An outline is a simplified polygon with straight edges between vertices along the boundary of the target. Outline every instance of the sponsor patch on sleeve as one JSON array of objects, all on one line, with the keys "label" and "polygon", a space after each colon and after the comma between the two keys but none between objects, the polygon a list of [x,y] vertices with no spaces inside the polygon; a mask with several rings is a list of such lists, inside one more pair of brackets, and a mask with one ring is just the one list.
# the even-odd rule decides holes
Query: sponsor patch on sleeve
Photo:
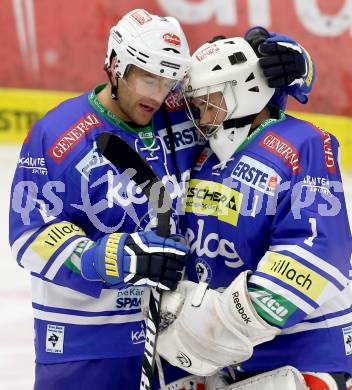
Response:
[{"label": "sponsor patch on sleeve", "polygon": [[272,276],[291,286],[314,301],[318,299],[323,292],[328,282],[325,278],[296,260],[288,256],[278,253],[269,251],[261,261],[259,264],[258,271]]},{"label": "sponsor patch on sleeve", "polygon": [[300,158],[298,150],[291,144],[286,140],[274,132],[270,130],[260,141],[260,145],[280,158],[285,164],[289,166],[294,176],[295,175],[302,171],[299,159]]},{"label": "sponsor patch on sleeve", "polygon": [[175,90],[177,91],[170,92],[166,98],[165,101],[165,105],[168,112],[173,112],[184,107],[185,105],[183,96],[180,90]]},{"label": "sponsor patch on sleeve", "polygon": [[296,311],[297,307],[283,296],[277,294],[272,291],[261,286],[251,287],[248,290],[252,301],[258,314],[269,323],[276,325],[280,327],[283,327],[291,315]]},{"label": "sponsor patch on sleeve", "polygon": [[84,117],[80,118],[77,122],[62,134],[56,140],[49,150],[48,152],[52,159],[58,164],[60,164],[64,158],[68,155],[87,134],[95,127],[102,125],[102,123],[97,116],[93,113],[87,113]]},{"label": "sponsor patch on sleeve", "polygon": [[335,161],[332,149],[331,137],[329,133],[327,131],[323,130],[316,126],[313,127],[320,133],[322,140],[322,144],[324,155],[324,159],[326,170],[331,173],[336,173],[336,168]]},{"label": "sponsor patch on sleeve", "polygon": [[45,159],[44,157],[39,157],[33,156],[28,153],[24,156],[20,156],[18,163],[18,168],[25,169],[29,170],[32,174],[36,174],[47,175],[47,170],[46,166]]},{"label": "sponsor patch on sleeve", "polygon": [[71,238],[75,236],[85,236],[85,232],[80,228],[72,223],[66,222],[58,222],[60,223],[53,224],[49,226],[38,235],[29,247],[32,250],[38,254],[44,261],[48,261],[58,248]]}]

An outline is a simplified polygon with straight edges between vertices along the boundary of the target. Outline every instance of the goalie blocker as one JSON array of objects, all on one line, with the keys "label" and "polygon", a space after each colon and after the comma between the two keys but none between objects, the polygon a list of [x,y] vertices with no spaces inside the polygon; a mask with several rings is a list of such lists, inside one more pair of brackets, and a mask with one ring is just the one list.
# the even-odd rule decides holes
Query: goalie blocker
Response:
[{"label": "goalie blocker", "polygon": [[162,318],[169,317],[171,312],[177,318],[159,337],[157,348],[158,353],[173,365],[196,375],[207,376],[214,374],[220,369],[229,365],[242,362],[250,358],[253,352],[253,347],[272,339],[281,331],[268,324],[259,316],[251,303],[247,289],[248,271],[240,274],[223,293],[207,288],[207,284],[203,283],[198,284],[187,281],[180,282],[175,293],[165,294],[162,304]]}]

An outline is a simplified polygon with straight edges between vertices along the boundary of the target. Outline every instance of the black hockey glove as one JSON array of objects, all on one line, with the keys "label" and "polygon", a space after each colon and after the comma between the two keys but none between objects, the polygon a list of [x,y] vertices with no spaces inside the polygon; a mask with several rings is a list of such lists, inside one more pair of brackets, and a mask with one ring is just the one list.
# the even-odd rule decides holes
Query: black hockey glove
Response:
[{"label": "black hockey glove", "polygon": [[274,33],[270,33],[265,29],[261,27],[256,27],[251,29],[245,34],[245,38],[251,45],[259,58],[260,65],[267,80],[268,86],[274,88],[281,88],[291,86],[302,86],[306,81],[307,71],[306,58],[306,54],[302,48],[293,39],[288,36]]}]

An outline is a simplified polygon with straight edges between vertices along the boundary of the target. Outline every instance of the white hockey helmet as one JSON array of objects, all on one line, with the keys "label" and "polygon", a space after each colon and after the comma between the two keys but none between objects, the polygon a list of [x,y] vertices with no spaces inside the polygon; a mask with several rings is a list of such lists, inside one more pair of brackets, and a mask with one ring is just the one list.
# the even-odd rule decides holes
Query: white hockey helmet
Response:
[{"label": "white hockey helmet", "polygon": [[[111,70],[113,75],[123,78],[129,65],[134,65],[156,75],[172,79],[177,81],[182,80],[187,73],[191,62],[188,44],[184,34],[177,19],[170,17],[162,17],[150,14],[145,9],[135,9],[125,15],[115,26],[111,28],[108,44],[108,48],[105,61],[105,68],[113,67]],[[116,54],[117,61],[111,61]]]},{"label": "white hockey helmet", "polygon": [[[220,127],[229,120],[250,117],[259,113],[267,104],[276,90],[268,87],[259,65],[258,58],[253,49],[247,41],[240,37],[217,40],[212,43],[207,43],[201,46],[192,56],[192,63],[188,78],[186,80],[183,89],[186,100],[191,100],[196,97],[202,97],[207,104],[209,101],[209,95],[215,92],[221,92],[226,105],[226,116],[223,123],[200,127],[196,118],[192,118],[200,132],[208,139],[214,136]],[[239,120],[239,124],[244,121]]]}]

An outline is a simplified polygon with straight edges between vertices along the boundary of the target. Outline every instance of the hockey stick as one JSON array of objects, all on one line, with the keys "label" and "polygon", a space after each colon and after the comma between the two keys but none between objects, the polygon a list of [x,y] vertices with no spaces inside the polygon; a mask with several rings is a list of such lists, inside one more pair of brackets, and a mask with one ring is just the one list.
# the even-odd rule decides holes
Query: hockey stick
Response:
[{"label": "hockey stick", "polygon": [[[152,170],[146,161],[133,149],[128,144],[115,134],[109,133],[103,133],[97,137],[96,141],[98,148],[104,157],[108,159],[113,165],[123,171],[132,168],[136,171],[133,178],[137,185],[142,187],[144,193],[152,204],[153,209],[157,211],[157,233],[159,236],[166,237],[170,234],[170,221],[172,200],[161,181]],[[148,312],[146,326],[145,344],[140,385],[140,390],[150,390],[153,376],[155,361],[157,334],[160,318],[161,290],[158,288],[151,288]],[[159,188],[159,194],[152,193],[153,186]],[[162,207],[166,211],[160,211]]]}]

